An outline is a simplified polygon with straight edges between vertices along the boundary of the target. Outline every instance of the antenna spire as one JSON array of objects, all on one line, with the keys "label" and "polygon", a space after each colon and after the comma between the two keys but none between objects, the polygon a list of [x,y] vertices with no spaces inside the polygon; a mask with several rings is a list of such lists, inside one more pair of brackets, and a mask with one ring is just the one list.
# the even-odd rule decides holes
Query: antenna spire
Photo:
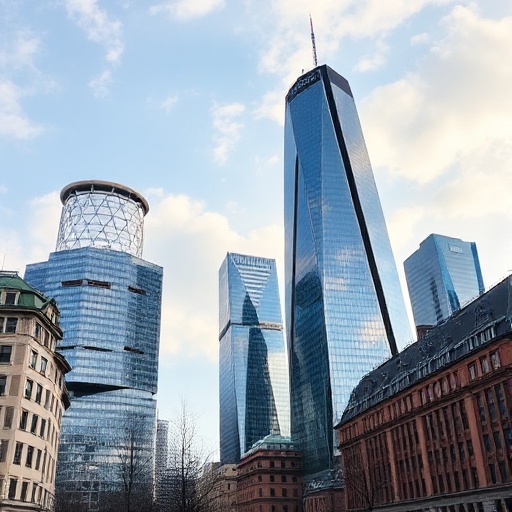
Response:
[{"label": "antenna spire", "polygon": [[314,65],[316,68],[318,64],[317,61],[317,57],[315,39],[312,18],[310,13],[309,17],[310,21],[311,37],[312,46],[313,52],[313,57]]}]

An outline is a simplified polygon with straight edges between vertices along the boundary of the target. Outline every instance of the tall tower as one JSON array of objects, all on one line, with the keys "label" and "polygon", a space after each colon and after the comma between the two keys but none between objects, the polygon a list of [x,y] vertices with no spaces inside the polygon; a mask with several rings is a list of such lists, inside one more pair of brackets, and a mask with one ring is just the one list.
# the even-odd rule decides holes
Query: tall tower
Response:
[{"label": "tall tower", "polygon": [[61,324],[65,335],[58,345],[58,351],[64,355],[73,369],[66,377],[72,405],[63,418],[57,475],[57,491],[67,503],[76,499],[85,504],[90,511],[99,507],[103,493],[121,492],[123,475],[135,468],[138,474],[133,493],[152,490],[152,463],[155,440],[157,379],[162,277],[162,268],[142,259],[143,219],[148,210],[148,203],[142,196],[125,186],[105,181],[81,181],[69,185],[60,192],[63,205],[56,251],[50,254],[49,261],[27,265],[25,277],[30,284],[55,298],[61,311]]},{"label": "tall tower", "polygon": [[435,325],[442,320],[447,318],[464,304],[484,292],[484,285],[476,246],[475,242],[466,242],[459,239],[436,234],[431,234],[421,243],[419,248],[404,262],[404,266],[409,293],[411,300],[414,319],[416,326]]},{"label": "tall tower", "polygon": [[289,436],[289,394],[288,371],[278,288],[275,260],[232,253],[228,253],[219,271],[219,327],[220,355],[219,359],[220,417],[220,454],[221,464],[239,463],[241,456],[257,441],[270,434]]},{"label": "tall tower", "polygon": [[299,77],[286,96],[285,141],[285,241],[286,319],[290,369],[292,438],[303,448],[305,474],[314,474],[331,468],[334,453],[333,426],[341,417],[353,389],[363,375],[383,361],[410,340],[410,330],[397,272],[373,175],[349,82],[326,65],[322,65]]}]

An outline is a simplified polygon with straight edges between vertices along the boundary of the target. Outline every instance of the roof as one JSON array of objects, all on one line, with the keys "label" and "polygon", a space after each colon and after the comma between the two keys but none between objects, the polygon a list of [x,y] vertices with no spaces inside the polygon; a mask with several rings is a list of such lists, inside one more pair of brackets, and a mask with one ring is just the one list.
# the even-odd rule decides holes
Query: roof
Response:
[{"label": "roof", "polygon": [[20,291],[20,296],[17,303],[18,306],[23,306],[34,307],[41,309],[45,307],[52,300],[43,295],[41,292],[32,287],[18,275],[18,273],[14,271],[0,271],[0,290],[4,289]]},{"label": "roof", "polygon": [[296,446],[295,446],[290,437],[286,436],[282,436],[278,434],[269,434],[260,440],[254,443],[248,451],[243,454],[242,458],[252,454],[260,450],[297,450]]},{"label": "roof", "polygon": [[149,203],[141,194],[126,186],[114,182],[98,180],[75,181],[63,188],[60,194],[61,204],[65,204],[70,195],[74,193],[86,192],[95,193],[93,192],[106,193],[114,193],[124,197],[137,203],[142,207],[145,216],[149,210]]},{"label": "roof", "polygon": [[437,326],[431,328],[422,339],[414,343],[363,377],[352,392],[349,402],[337,427],[346,423],[360,414],[402,391],[413,386],[430,375],[463,359],[471,353],[479,350],[481,346],[512,333],[511,321],[512,317],[512,274]]}]

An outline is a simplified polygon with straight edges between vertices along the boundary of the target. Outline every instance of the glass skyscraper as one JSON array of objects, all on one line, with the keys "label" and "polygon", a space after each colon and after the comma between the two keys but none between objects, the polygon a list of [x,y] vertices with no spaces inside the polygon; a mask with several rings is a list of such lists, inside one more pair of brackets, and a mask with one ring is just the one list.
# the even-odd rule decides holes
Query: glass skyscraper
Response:
[{"label": "glass skyscraper", "polygon": [[286,320],[290,370],[291,404],[291,435],[303,450],[305,475],[313,475],[332,468],[334,452],[334,423],[341,418],[352,391],[362,376],[411,340],[410,328],[384,219],[353,96],[348,81],[324,64],[299,77],[287,94],[285,125],[285,238]]},{"label": "glass skyscraper", "polygon": [[30,284],[55,298],[60,309],[64,336],[57,349],[69,362],[72,368],[66,379],[71,398],[71,407],[63,417],[56,482],[58,496],[68,502],[75,500],[85,504],[88,510],[96,510],[104,493],[120,492],[123,476],[133,468],[138,474],[134,489],[147,490],[151,496],[156,422],[156,401],[159,340],[162,276],[162,268],[141,259],[143,218],[149,208],[144,198],[129,188],[109,182],[87,181],[74,183],[64,188],[61,194],[63,205],[56,252],[51,253],[48,261],[27,266],[25,277]]},{"label": "glass skyscraper", "polygon": [[220,408],[220,458],[222,464],[238,463],[241,456],[256,442],[269,434],[289,436],[289,391],[288,370],[277,279],[275,260],[232,253],[228,253],[219,271],[219,311],[220,347],[219,370]]},{"label": "glass skyscraper", "polygon": [[403,263],[416,326],[423,326],[434,325],[447,318],[467,302],[475,298],[485,290],[476,246],[475,242],[466,242],[459,239],[436,234],[431,234],[421,243],[419,248]]}]

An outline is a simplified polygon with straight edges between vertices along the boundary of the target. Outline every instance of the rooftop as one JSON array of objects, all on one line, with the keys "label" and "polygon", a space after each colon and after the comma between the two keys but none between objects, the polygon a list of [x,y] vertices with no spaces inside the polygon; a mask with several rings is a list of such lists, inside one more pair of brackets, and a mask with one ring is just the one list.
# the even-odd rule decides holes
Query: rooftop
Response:
[{"label": "rooftop", "polygon": [[443,322],[428,330],[424,338],[414,343],[363,377],[352,393],[348,404],[338,425],[342,425],[365,411],[391,397],[397,393],[414,385],[431,374],[451,365],[493,340],[512,334],[512,274]]}]

